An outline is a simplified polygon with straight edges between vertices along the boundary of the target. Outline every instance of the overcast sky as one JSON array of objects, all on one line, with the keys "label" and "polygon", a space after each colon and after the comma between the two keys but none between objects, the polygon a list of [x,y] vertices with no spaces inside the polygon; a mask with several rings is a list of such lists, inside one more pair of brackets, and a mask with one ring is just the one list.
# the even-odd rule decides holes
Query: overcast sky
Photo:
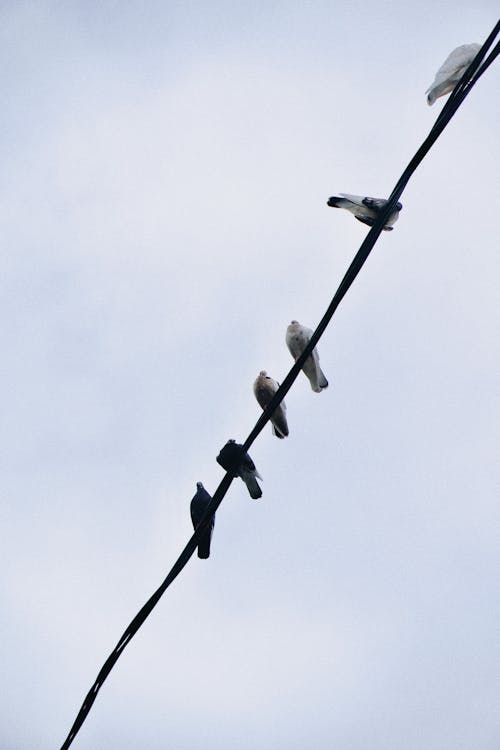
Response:
[{"label": "overcast sky", "polygon": [[[61,745],[101,665],[138,609],[161,582],[190,535],[189,502],[200,479],[212,493],[224,474],[214,459],[227,438],[244,439],[260,414],[251,386],[261,368],[280,381],[293,363],[283,340],[290,319],[316,326],[368,228],[325,203],[337,191],[386,197],[432,125],[445,100],[428,107],[424,93],[447,54],[459,44],[484,41],[498,19],[495,2],[206,2],[18,2],[0,4],[2,107],[1,171],[2,235],[1,333],[2,601],[0,744],[3,750],[53,750]],[[263,479],[263,500],[251,501],[242,482],[235,480],[217,515],[211,559],[192,560],[121,656],[73,746],[82,750],[305,750],[497,750],[500,732],[499,364],[498,142],[500,69],[497,62],[482,78],[410,182],[394,232],[384,233],[320,343],[319,354],[331,388],[315,395],[302,373],[287,398],[290,437],[278,442],[267,426],[251,450]]]}]

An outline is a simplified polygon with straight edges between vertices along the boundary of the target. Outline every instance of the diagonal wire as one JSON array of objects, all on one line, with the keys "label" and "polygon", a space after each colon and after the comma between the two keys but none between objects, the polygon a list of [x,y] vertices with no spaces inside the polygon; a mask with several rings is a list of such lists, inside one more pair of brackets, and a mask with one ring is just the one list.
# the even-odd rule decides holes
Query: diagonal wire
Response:
[{"label": "diagonal wire", "polygon": [[366,236],[340,284],[328,308],[313,334],[306,348],[293,366],[254,427],[244,444],[244,449],[248,450],[267,422],[269,418],[290,389],[304,363],[321,337],[337,308],[358,274],[377,240],[386,222],[408,182],[414,172],[453,116],[465,97],[480,76],[500,53],[500,43],[496,45],[487,61],[474,79],[470,80],[470,69],[477,69],[476,60],[481,61],[500,30],[500,20],[479,51],[474,61],[465,72],[455,90],[459,87],[465,78],[468,82],[468,87],[456,102],[447,101],[429,134],[407,166],[392,192],[384,209]]},{"label": "diagonal wire", "polygon": [[474,84],[494,60],[499,51],[500,43],[498,43],[486,61],[481,65],[489,48],[493,42],[500,30],[500,21],[498,21],[494,28],[477,54],[448,98],[446,103],[436,121],[434,128],[453,110],[454,113],[467,94],[470,88],[470,83],[473,78]]},{"label": "diagonal wire", "polygon": [[[451,94],[428,135],[402,174],[383,209],[361,245],[339,286],[328,308],[303,352],[294,364],[243,444],[244,450],[248,450],[267,423],[275,410],[289,391],[300,371],[327,327],[336,310],[364,264],[382,231],[385,224],[412,175],[480,77],[500,53],[500,43],[497,43],[490,55],[485,59],[486,54],[500,31],[500,20],[494,28]],[[90,711],[100,689],[125,648],[152,611],[166,590],[187,564],[232,483],[233,477],[227,472],[216,490],[201,521],[166,577],[129,624],[113,650],[104,663],[87,695],[60,750],[68,750]]]}]

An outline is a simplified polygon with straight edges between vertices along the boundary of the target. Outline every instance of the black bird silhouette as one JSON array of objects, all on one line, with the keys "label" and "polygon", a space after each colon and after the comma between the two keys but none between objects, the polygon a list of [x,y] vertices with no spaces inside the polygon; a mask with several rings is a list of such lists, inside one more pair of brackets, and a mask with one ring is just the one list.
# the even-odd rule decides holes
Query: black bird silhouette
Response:
[{"label": "black bird silhouette", "polygon": [[236,441],[231,438],[221,450],[216,460],[225,470],[229,472],[235,477],[239,476],[245,483],[250,495],[254,499],[259,499],[262,495],[262,491],[255,478],[262,479],[248,453],[244,450],[242,445],[235,442]]},{"label": "black bird silhouette", "polygon": [[[191,502],[190,507],[191,518],[195,531],[201,521],[212,498],[206,490],[201,482],[197,482],[197,491]],[[211,540],[215,523],[215,513],[206,531],[201,538],[198,545],[198,557],[202,559],[209,559]]]}]

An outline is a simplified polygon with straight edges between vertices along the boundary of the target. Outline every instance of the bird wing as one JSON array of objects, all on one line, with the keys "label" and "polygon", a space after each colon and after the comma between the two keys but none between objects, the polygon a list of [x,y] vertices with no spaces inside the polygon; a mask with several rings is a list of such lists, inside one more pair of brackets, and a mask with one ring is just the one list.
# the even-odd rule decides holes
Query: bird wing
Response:
[{"label": "bird wing", "polygon": [[198,490],[191,502],[190,508],[191,520],[195,529],[200,522],[212,498],[208,492],[203,488]]},{"label": "bird wing", "polygon": [[468,67],[480,49],[481,45],[474,43],[459,46],[452,51],[438,70],[435,76],[433,84],[429,87],[428,91],[440,84],[456,76],[457,72]]},{"label": "bird wing", "polygon": [[339,195],[347,200],[351,201],[354,205],[359,205],[359,206],[363,205],[364,197],[362,196],[355,195],[351,194],[339,193]]},{"label": "bird wing", "polygon": [[453,50],[438,71],[436,77],[444,78],[455,72],[459,69],[468,66],[472,61],[482,45],[475,44],[470,44],[462,45]]},{"label": "bird wing", "polygon": [[366,196],[362,200],[363,205],[375,211],[379,211],[386,205],[387,201],[386,199],[382,199],[370,197]]}]

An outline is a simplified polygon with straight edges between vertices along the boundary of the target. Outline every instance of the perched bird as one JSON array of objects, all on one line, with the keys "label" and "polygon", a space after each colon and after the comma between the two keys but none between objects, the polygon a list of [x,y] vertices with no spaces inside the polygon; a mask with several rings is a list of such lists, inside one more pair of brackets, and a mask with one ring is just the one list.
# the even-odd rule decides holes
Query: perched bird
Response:
[{"label": "perched bird", "polygon": [[453,90],[468,67],[476,56],[481,47],[479,43],[472,43],[459,46],[453,50],[439,69],[436,74],[433,82],[426,92],[428,105],[432,105],[436,99],[449,93]]},{"label": "perched bird", "polygon": [[257,478],[262,479],[248,453],[244,450],[242,445],[237,443],[231,438],[221,450],[216,460],[223,468],[235,477],[239,476],[245,483],[252,499],[259,499],[262,495],[262,491],[256,480]]},{"label": "perched bird", "polygon": [[[253,388],[254,394],[260,406],[265,410],[279,387],[279,383],[272,378],[263,369],[259,374],[254,383]],[[289,433],[286,415],[286,406],[284,401],[282,401],[275,409],[270,419],[272,426],[272,431],[275,436],[281,439],[285,438]]]},{"label": "perched bird", "polygon": [[[304,350],[311,338],[313,331],[294,320],[293,320],[287,329],[286,336],[286,343],[289,350],[296,361]],[[320,392],[328,387],[328,382],[319,365],[319,356],[316,348],[314,348],[311,354],[306,360],[302,367],[303,371],[310,381],[311,387],[315,392]]]},{"label": "perched bird", "polygon": [[[387,203],[386,199],[359,196],[341,193],[337,196],[331,196],[327,202],[327,206],[334,207],[343,208],[352,213],[357,220],[372,227],[379,216],[380,211],[384,208]],[[397,220],[402,207],[401,203],[397,202],[393,211],[388,218],[383,228],[386,231],[392,231],[393,225]]]},{"label": "perched bird", "polygon": [[[195,531],[201,521],[212,498],[206,490],[201,482],[197,482],[197,491],[191,502],[190,507],[191,518]],[[200,539],[198,546],[198,557],[202,559],[209,559],[211,540],[215,523],[215,513],[206,531]]]}]

